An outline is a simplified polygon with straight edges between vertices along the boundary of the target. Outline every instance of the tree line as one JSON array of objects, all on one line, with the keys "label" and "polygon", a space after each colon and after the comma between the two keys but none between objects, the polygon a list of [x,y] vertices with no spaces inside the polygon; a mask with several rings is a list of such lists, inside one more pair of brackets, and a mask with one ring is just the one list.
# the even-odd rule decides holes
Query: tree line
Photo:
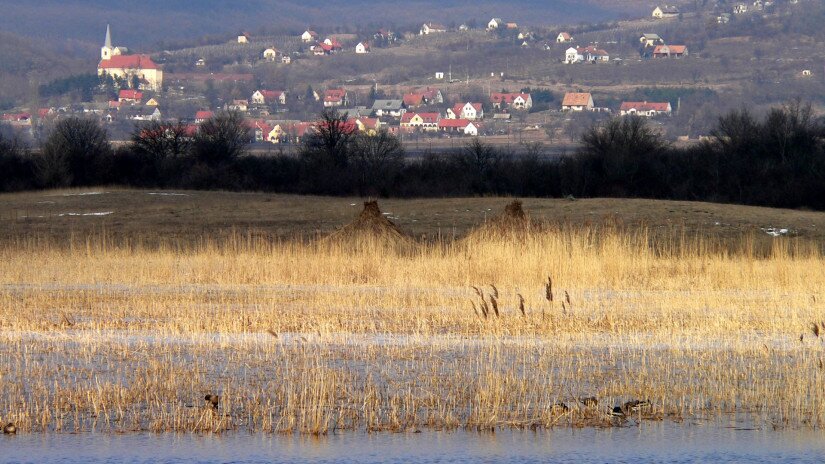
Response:
[{"label": "tree line", "polygon": [[685,147],[673,146],[642,118],[620,117],[596,124],[583,133],[578,151],[565,156],[548,157],[542,144],[527,144],[518,156],[473,137],[460,149],[428,153],[414,159],[406,158],[400,139],[384,131],[369,135],[359,132],[346,115],[323,111],[313,133],[305,137],[295,155],[255,156],[249,152],[251,136],[242,116],[232,112],[215,115],[192,134],[186,125],[154,122],[136,128],[127,146],[112,147],[105,129],[94,120],[77,118],[59,119],[36,151],[32,151],[8,130],[0,130],[0,191],[102,185],[118,185],[151,188],[248,190],[303,194],[415,197],[502,195],[534,197],[630,197],[710,201],[779,207],[825,209],[825,121],[808,106],[797,101],[768,111],[761,119],[744,108],[721,116],[707,140]]}]

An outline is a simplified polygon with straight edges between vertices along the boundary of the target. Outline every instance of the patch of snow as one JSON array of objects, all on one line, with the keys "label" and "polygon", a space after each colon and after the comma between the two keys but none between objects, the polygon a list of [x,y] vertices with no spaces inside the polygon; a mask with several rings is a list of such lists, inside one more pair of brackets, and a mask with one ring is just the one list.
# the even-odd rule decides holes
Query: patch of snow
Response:
[{"label": "patch of snow", "polygon": [[93,191],[91,192],[67,193],[61,195],[65,197],[76,196],[83,196],[96,195],[100,195],[108,193],[108,192]]},{"label": "patch of snow", "polygon": [[789,229],[785,228],[776,228],[770,227],[772,228],[764,228],[760,229],[762,230],[767,234],[774,237],[778,237],[781,236],[786,235],[789,233]]},{"label": "patch of snow", "polygon": [[113,214],[113,211],[108,211],[107,212],[103,212],[81,213],[77,213],[71,212],[65,213],[61,213],[57,215],[58,217],[71,216],[105,216]]},{"label": "patch of snow", "polygon": [[171,192],[149,192],[148,195],[161,196],[189,196],[188,194]]}]

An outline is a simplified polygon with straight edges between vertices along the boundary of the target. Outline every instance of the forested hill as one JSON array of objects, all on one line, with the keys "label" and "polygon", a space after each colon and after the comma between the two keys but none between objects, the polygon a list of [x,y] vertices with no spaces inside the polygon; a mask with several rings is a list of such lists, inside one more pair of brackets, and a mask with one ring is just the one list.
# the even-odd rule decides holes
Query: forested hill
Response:
[{"label": "forested hill", "polygon": [[246,0],[242,2],[229,2],[222,0],[89,0],[39,0],[35,2],[21,2],[17,0],[0,0],[0,31],[8,31],[27,36],[59,40],[76,39],[96,44],[102,41],[106,23],[112,23],[117,43],[127,46],[142,46],[168,40],[232,33],[242,30],[253,32],[262,28],[283,28],[296,31],[307,26],[344,28],[373,23],[392,26],[418,24],[428,21],[447,23],[474,20],[486,23],[492,16],[528,24],[555,24],[599,21],[627,16],[636,16],[648,10],[649,5],[633,0],[414,0],[403,2],[392,0],[352,0],[348,1],[310,0],[299,2],[288,0]]}]

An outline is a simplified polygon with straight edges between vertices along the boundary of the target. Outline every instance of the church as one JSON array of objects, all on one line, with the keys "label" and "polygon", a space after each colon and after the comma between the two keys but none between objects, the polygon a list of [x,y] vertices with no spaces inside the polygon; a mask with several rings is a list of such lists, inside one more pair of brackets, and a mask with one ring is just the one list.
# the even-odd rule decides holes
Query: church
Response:
[{"label": "church", "polygon": [[101,60],[98,66],[98,76],[109,75],[116,79],[126,79],[130,87],[136,77],[140,88],[148,90],[160,91],[162,87],[163,73],[157,64],[153,62],[149,55],[137,54],[128,54],[128,49],[124,47],[113,47],[108,24],[104,45],[101,49]]}]

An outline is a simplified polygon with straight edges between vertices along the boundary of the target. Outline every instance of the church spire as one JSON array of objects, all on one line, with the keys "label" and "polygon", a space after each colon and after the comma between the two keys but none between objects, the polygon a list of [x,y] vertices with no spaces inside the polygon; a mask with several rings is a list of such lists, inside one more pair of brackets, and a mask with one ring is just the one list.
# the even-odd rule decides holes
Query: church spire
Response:
[{"label": "church spire", "polygon": [[110,31],[110,27],[107,23],[107,28],[106,33],[105,42],[104,46],[108,48],[112,48],[111,36]]}]

